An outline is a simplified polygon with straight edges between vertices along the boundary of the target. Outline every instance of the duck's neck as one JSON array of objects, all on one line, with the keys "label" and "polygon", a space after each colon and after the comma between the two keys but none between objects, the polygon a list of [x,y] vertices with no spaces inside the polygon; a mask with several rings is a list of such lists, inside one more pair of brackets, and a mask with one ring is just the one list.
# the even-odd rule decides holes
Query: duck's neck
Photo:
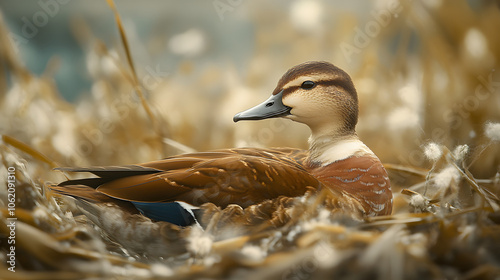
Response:
[{"label": "duck's neck", "polygon": [[309,140],[309,152],[308,163],[312,166],[325,166],[337,161],[345,159],[353,156],[374,155],[372,151],[360,140],[355,132],[341,134],[337,133],[314,133],[314,130]]}]

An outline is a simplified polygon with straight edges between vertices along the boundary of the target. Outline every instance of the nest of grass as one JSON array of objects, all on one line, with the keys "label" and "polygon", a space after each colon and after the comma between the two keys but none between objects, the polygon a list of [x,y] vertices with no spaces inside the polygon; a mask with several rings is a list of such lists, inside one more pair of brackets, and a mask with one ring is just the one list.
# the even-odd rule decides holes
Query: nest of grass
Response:
[{"label": "nest of grass", "polygon": [[[26,70],[10,43],[8,30],[0,22],[0,107],[2,140],[0,144],[1,173],[0,190],[0,278],[5,279],[81,279],[85,278],[144,279],[240,278],[251,279],[328,279],[339,277],[354,279],[494,279],[500,276],[500,175],[499,171],[500,125],[498,75],[494,70],[500,60],[500,39],[494,26],[499,26],[500,14],[497,7],[487,0],[472,8],[464,0],[448,5],[434,5],[401,1],[398,14],[350,64],[339,53],[339,41],[353,45],[352,29],[365,23],[346,17],[336,32],[326,30],[322,36],[303,35],[291,25],[269,24],[265,16],[280,16],[280,11],[271,9],[263,16],[254,8],[258,40],[257,52],[245,77],[241,77],[230,67],[210,67],[193,74],[194,65],[187,62],[153,89],[144,90],[134,67],[129,46],[117,14],[122,43],[116,50],[111,50],[94,38],[87,37],[89,70],[95,79],[91,95],[73,104],[65,102],[59,94],[50,75],[38,77]],[[210,226],[206,229],[184,228],[134,215],[128,215],[113,205],[93,205],[54,195],[47,186],[65,179],[66,175],[51,170],[59,166],[114,165],[148,161],[183,152],[235,146],[283,146],[304,147],[308,131],[300,130],[293,137],[283,132],[296,126],[278,120],[234,126],[231,122],[232,114],[261,100],[260,92],[290,66],[310,59],[311,48],[325,60],[337,62],[351,73],[361,99],[360,136],[386,164],[391,177],[395,205],[393,215],[356,221],[344,216],[332,216],[313,198],[296,202],[290,211],[291,220],[281,227],[255,232],[244,231],[234,225]],[[292,50],[278,57],[269,50],[286,42],[297,42]],[[15,273],[10,272],[11,245],[15,245]],[[191,104],[189,111],[178,104],[187,100]],[[206,89],[216,91],[216,95],[206,96]],[[213,221],[229,213],[222,211]],[[390,54],[390,58],[381,63],[381,58]]]}]

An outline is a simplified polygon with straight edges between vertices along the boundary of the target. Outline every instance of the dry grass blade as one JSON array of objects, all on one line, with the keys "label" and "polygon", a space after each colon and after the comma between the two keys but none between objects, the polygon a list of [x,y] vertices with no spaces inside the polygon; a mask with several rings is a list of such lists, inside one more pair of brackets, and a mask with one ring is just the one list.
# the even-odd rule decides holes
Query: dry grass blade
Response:
[{"label": "dry grass blade", "polygon": [[127,62],[128,62],[134,77],[136,84],[138,84],[138,79],[136,73],[134,64],[131,55],[129,48],[128,42],[126,36],[121,20],[120,16],[115,5],[113,0],[107,0],[108,4],[114,13],[120,35],[121,40],[125,50],[125,53],[127,57]]},{"label": "dry grass blade", "polygon": [[420,195],[427,200],[429,204],[436,204],[436,206],[440,206],[439,205],[435,203],[437,203],[441,200],[439,199],[430,199],[415,191],[408,189],[403,189],[402,191],[401,189],[401,194],[409,196]]},{"label": "dry grass blade", "polygon": [[390,226],[398,224],[415,225],[425,224],[434,222],[438,220],[436,216],[431,213],[405,213],[401,214],[388,216],[372,217],[367,218],[365,224],[360,225],[360,228],[372,227],[381,226]]},{"label": "dry grass blade", "polygon": [[139,82],[130,50],[128,42],[119,13],[113,0],[107,0],[107,2],[114,14],[117,25],[120,35],[121,41],[123,45],[124,49],[130,69],[133,80],[133,84],[134,88],[138,95],[141,101],[141,104],[145,110],[159,138],[160,143],[164,137],[162,130],[160,128],[159,123],[151,109],[142,91],[142,88]]},{"label": "dry grass blade", "polygon": [[2,141],[7,144],[11,145],[11,146],[16,148],[29,155],[38,160],[48,164],[53,168],[55,168],[59,167],[59,165],[48,157],[39,152],[30,146],[14,138],[7,135],[2,135]]},{"label": "dry grass blade", "polygon": [[[128,264],[142,268],[149,268],[149,265],[127,260],[127,259],[116,256],[103,254],[93,251],[91,251],[76,247],[66,246],[60,243],[48,234],[36,228],[19,221],[16,224],[16,244],[20,247],[29,252],[40,260],[53,268],[57,268],[63,271],[73,271],[77,270],[86,271],[78,268],[78,262],[90,262],[97,266],[101,266],[102,261],[108,261],[112,264],[120,264],[118,265]],[[0,229],[4,234],[8,234],[9,230],[5,223],[0,223]]]},{"label": "dry grass blade", "polygon": [[395,164],[385,163],[384,166],[387,170],[391,170],[395,171],[402,172],[418,176],[425,178],[427,175],[429,171],[425,169],[421,168],[408,166],[397,164]]},{"label": "dry grass blade", "polygon": [[[15,51],[11,43],[11,39],[9,37],[9,32],[3,24],[0,24],[0,43],[0,61],[0,65],[4,63],[7,69],[0,69],[0,73],[2,77],[0,79],[7,78],[3,70],[10,70],[18,76],[24,79],[28,79],[32,76],[27,69],[23,67],[17,56],[15,55]],[[0,23],[4,22],[2,13],[0,13]],[[0,82],[5,83],[3,80]]]},{"label": "dry grass blade", "polygon": [[486,189],[482,188],[476,181],[472,174],[466,169],[463,170],[460,168],[455,164],[454,163],[455,166],[464,177],[467,181],[473,188],[482,198],[485,201],[492,207],[494,211],[496,211],[500,210],[499,202],[500,202],[499,198],[497,196]]},{"label": "dry grass blade", "polygon": [[78,272],[62,271],[40,271],[32,272],[16,271],[15,273],[9,272],[5,272],[1,271],[0,274],[0,278],[4,280],[48,280],[46,279],[55,280],[82,280],[82,274]]},{"label": "dry grass blade", "polygon": [[219,241],[214,243],[212,249],[215,253],[216,252],[220,254],[228,253],[232,251],[236,248],[241,248],[250,240],[250,236],[240,236],[242,237],[237,237],[230,239]]}]

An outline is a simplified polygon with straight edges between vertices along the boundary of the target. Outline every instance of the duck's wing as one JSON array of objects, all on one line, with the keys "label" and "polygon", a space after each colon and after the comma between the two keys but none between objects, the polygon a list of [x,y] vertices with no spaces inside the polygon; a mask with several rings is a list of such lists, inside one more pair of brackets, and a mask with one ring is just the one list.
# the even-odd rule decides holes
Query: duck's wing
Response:
[{"label": "duck's wing", "polygon": [[90,172],[100,177],[94,178],[67,181],[60,184],[60,188],[66,185],[85,185],[95,188],[98,192],[111,197],[132,202],[184,202],[196,206],[209,202],[221,207],[225,207],[230,204],[237,204],[244,207],[281,196],[293,197],[303,195],[308,187],[318,188],[320,184],[302,165],[305,153],[300,150],[292,149],[253,149],[234,149],[220,150],[211,152],[186,154],[148,163],[117,167],[61,168],[61,170],[73,172]]}]

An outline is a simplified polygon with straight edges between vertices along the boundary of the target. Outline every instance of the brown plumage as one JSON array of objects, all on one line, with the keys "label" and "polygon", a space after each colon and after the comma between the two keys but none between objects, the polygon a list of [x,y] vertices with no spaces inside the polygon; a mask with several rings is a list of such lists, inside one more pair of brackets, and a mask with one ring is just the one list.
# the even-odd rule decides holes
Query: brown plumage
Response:
[{"label": "brown plumage", "polygon": [[391,214],[392,208],[392,196],[389,178],[382,164],[377,158],[369,156],[363,156],[361,157],[350,157],[344,160],[338,161],[325,166],[313,168],[310,171],[323,185],[352,197],[360,202],[364,210],[364,215],[370,216],[387,215]]},{"label": "brown plumage", "polygon": [[[392,195],[387,174],[379,160],[357,137],[354,129],[357,122],[357,95],[351,80],[344,71],[326,62],[308,62],[290,69],[280,80],[271,97],[263,103],[235,116],[234,121],[283,117],[307,124],[311,129],[310,150],[301,150],[289,148],[260,149],[252,148],[230,149],[180,155],[153,162],[119,167],[61,168],[67,172],[92,172],[99,177],[67,181],[51,188],[63,194],[98,202],[116,198],[123,203],[131,202],[147,216],[147,211],[138,207],[146,203],[159,203],[182,202],[197,207],[209,204],[221,210],[237,204],[240,210],[248,214],[252,212],[262,220],[266,217],[271,220],[287,214],[275,212],[293,204],[293,198],[327,191],[331,195],[325,205],[350,212],[358,217],[390,214],[392,207]],[[164,209],[154,208],[157,204],[146,204],[154,206],[152,217],[164,216]]]},{"label": "brown plumage", "polygon": [[[236,204],[244,207],[281,196],[293,197],[303,195],[307,186],[319,187],[319,182],[306,170],[302,164],[305,154],[303,150],[281,148],[273,149],[261,149],[241,148],[180,155],[142,164],[118,167],[64,168],[59,168],[64,171],[77,172],[88,171],[102,177],[80,180],[72,180],[64,182],[52,189],[62,193],[69,194],[76,192],[78,188],[82,188],[80,184],[95,186],[99,194],[83,194],[79,196],[90,200],[101,201],[110,197],[127,201],[148,202],[168,202],[181,201],[197,206],[210,202],[223,208],[230,204]],[[96,187],[92,181],[97,182]]]}]

